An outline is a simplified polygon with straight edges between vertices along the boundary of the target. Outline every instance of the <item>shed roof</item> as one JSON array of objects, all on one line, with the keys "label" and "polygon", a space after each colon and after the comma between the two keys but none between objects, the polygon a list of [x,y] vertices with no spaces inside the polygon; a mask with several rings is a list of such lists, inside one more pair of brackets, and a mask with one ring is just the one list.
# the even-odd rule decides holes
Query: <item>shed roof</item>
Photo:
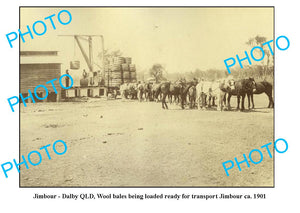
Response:
[{"label": "shed roof", "polygon": [[20,54],[20,64],[58,64],[62,64],[61,59],[58,55],[58,51],[21,51]]}]

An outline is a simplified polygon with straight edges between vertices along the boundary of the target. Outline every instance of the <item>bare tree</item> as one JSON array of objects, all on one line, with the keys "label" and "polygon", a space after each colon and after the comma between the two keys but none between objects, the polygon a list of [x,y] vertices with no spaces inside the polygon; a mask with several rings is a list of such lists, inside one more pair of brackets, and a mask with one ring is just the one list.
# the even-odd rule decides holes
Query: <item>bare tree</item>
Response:
[{"label": "bare tree", "polygon": [[163,78],[163,75],[165,71],[165,68],[163,67],[164,66],[158,63],[156,63],[156,65],[155,63],[149,71],[150,77],[151,75],[154,79],[155,78],[156,83],[160,82]]}]

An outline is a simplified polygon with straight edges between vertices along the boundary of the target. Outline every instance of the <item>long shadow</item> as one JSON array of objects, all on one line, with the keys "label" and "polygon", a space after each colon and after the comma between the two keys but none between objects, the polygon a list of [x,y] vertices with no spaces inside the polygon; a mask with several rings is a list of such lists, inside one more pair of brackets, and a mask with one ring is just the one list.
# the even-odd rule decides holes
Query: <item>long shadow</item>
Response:
[{"label": "long shadow", "polygon": [[[260,108],[250,109],[246,109],[242,111],[234,109],[228,110],[228,109],[221,111],[224,112],[233,112],[250,113],[252,112],[257,113],[272,113],[269,111],[263,111],[258,109],[271,109],[273,108],[269,108],[265,107],[267,108]],[[182,109],[179,107],[180,108],[163,109],[166,110],[177,111],[181,111],[185,110],[185,111],[189,110],[193,110],[194,112],[194,110],[203,112],[208,111],[216,111],[217,113],[217,109],[215,108],[207,108],[204,110],[199,110],[196,108],[191,109],[189,108]]]},{"label": "long shadow", "polygon": [[270,108],[265,107],[267,108],[262,108],[248,109],[244,109],[243,111],[234,109],[235,110],[225,110],[227,111],[236,112],[249,113],[253,112],[260,113],[271,113],[268,111],[263,111],[258,109],[272,109]]}]

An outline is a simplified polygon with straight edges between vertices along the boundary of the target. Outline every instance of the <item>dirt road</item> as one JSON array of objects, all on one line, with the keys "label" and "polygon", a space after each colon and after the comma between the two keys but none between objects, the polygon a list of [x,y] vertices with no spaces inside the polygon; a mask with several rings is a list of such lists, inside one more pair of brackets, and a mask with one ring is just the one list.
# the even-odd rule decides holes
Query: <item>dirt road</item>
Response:
[{"label": "dirt road", "polygon": [[[251,164],[249,169],[244,162],[241,173],[236,167],[228,172],[231,176],[227,177],[221,163],[236,157],[241,161],[243,152],[248,155],[251,150],[273,141],[273,110],[265,108],[268,103],[266,95],[255,96],[257,110],[251,112],[182,110],[177,105],[171,105],[169,110],[161,110],[161,103],[115,100],[91,99],[87,102],[63,103],[41,103],[31,104],[27,107],[21,106],[21,154],[26,156],[29,152],[60,139],[67,143],[68,149],[64,155],[58,156],[50,149],[51,160],[48,159],[45,153],[41,152],[43,159],[42,163],[34,168],[31,164],[28,170],[21,165],[21,186],[273,186],[273,159],[269,158],[266,150],[262,150],[264,157],[263,162],[257,165]],[[253,155],[253,159],[260,157]],[[231,103],[235,103],[234,97]]]}]

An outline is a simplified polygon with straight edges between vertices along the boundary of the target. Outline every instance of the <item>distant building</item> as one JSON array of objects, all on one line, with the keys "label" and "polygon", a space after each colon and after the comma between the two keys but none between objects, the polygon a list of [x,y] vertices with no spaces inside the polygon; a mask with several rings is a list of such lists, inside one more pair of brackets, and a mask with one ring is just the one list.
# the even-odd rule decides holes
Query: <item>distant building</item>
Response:
[{"label": "distant building", "polygon": [[[20,93],[22,93],[23,97],[27,97],[29,88],[31,92],[34,93],[34,88],[39,85],[45,85],[48,89],[49,95],[48,93],[48,98],[43,101],[60,101],[61,97],[61,87],[59,84],[59,79],[61,75],[61,64],[60,59],[58,55],[58,51],[20,51]],[[46,85],[45,83],[55,78],[58,79],[54,83],[55,87],[57,91],[56,95],[51,84]],[[39,97],[45,97],[45,91],[42,87],[37,90]],[[39,101],[35,97],[35,101],[37,102]],[[25,101],[30,101],[30,98]]]}]

